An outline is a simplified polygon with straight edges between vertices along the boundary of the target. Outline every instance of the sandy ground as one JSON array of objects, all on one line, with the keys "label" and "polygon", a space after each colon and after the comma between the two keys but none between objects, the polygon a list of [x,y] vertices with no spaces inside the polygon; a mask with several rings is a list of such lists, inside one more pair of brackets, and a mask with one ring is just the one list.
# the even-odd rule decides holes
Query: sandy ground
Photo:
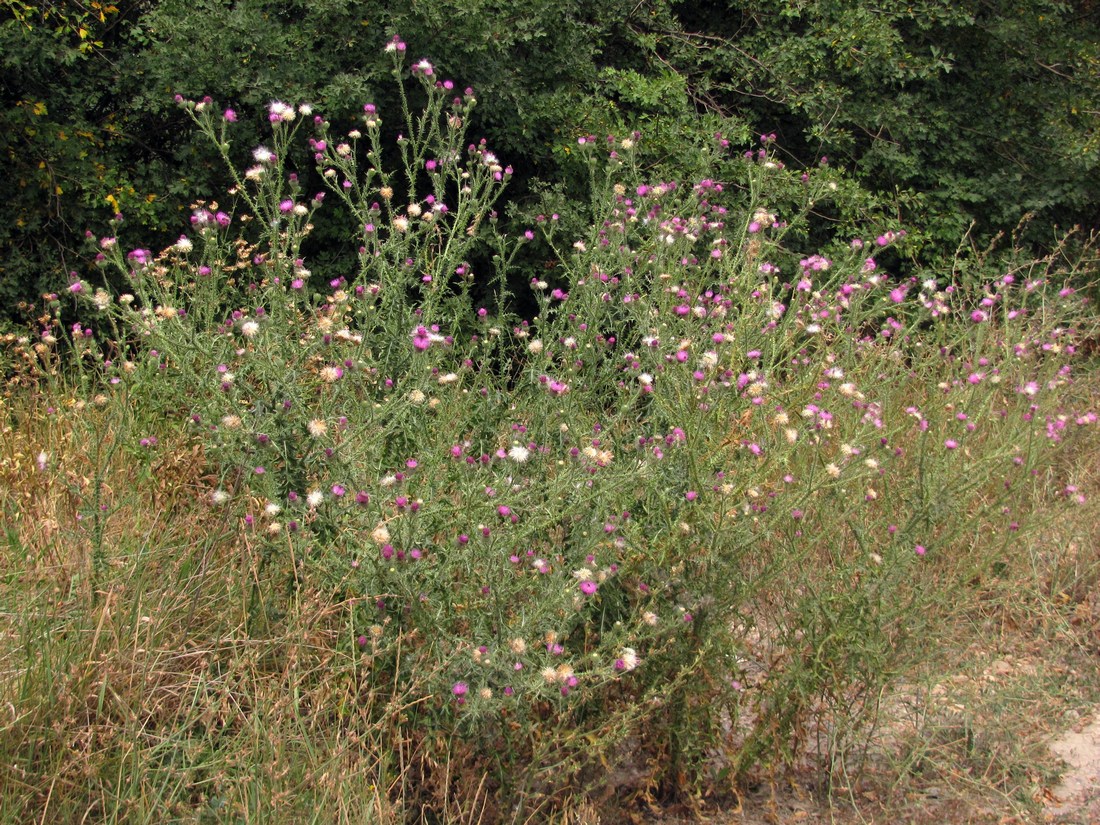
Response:
[{"label": "sandy ground", "polygon": [[1090,723],[1066,732],[1051,742],[1051,750],[1069,766],[1059,785],[1051,791],[1051,798],[1046,807],[1048,821],[1060,823],[1079,823],[1089,825],[1100,822],[1100,717]]}]

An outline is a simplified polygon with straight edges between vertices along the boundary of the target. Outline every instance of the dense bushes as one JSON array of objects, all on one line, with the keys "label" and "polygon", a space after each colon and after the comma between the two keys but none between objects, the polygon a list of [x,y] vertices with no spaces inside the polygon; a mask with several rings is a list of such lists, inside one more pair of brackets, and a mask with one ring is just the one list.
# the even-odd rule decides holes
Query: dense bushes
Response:
[{"label": "dense bushes", "polygon": [[[281,95],[312,100],[340,123],[365,99],[392,104],[376,46],[397,29],[415,53],[428,55],[446,72],[472,85],[483,99],[471,126],[513,160],[517,208],[526,218],[545,210],[537,201],[558,186],[575,195],[585,187],[584,170],[572,155],[576,135],[643,128],[649,136],[645,162],[672,178],[697,174],[688,136],[705,128],[742,139],[752,130],[778,133],[790,166],[816,166],[821,156],[857,172],[858,187],[823,212],[832,220],[852,225],[866,214],[890,213],[910,227],[908,255],[926,262],[950,255],[971,221],[982,235],[1013,228],[1024,213],[1035,212],[1032,240],[1049,244],[1051,226],[1096,221],[1098,200],[1091,182],[1098,164],[1097,102],[1100,89],[1097,25],[1088,5],[1031,0],[1010,5],[938,0],[876,8],[829,0],[800,4],[713,2],[496,3],[444,2],[410,6],[351,0],[304,3],[152,0],[114,4],[58,2],[36,7],[5,0],[2,21],[4,151],[11,171],[0,185],[13,216],[0,231],[1,293],[9,310],[79,266],[73,254],[86,227],[99,233],[116,210],[166,242],[182,221],[175,203],[221,190],[221,166],[184,128],[170,103],[172,95],[212,95],[252,112]],[[312,241],[318,272],[347,266],[335,241],[342,229],[320,225]],[[259,121],[246,134],[258,139]]]}]

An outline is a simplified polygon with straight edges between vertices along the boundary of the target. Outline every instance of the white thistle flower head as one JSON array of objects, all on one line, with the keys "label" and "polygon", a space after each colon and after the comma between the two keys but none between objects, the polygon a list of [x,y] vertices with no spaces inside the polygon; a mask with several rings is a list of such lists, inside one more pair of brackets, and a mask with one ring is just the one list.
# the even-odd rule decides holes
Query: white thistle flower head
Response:
[{"label": "white thistle flower head", "polygon": [[229,501],[229,495],[225,490],[219,489],[212,492],[210,497],[213,504],[217,505],[221,505]]},{"label": "white thistle flower head", "polygon": [[293,107],[280,101],[273,101],[269,107],[269,114],[283,121],[291,121],[295,119],[296,113]]},{"label": "white thistle flower head", "polygon": [[323,501],[323,493],[319,490],[316,489],[309,492],[306,497],[307,505],[311,508],[317,508]]},{"label": "white thistle flower head", "polygon": [[241,334],[246,338],[251,339],[256,337],[260,330],[259,324],[253,320],[245,321],[241,326]]}]

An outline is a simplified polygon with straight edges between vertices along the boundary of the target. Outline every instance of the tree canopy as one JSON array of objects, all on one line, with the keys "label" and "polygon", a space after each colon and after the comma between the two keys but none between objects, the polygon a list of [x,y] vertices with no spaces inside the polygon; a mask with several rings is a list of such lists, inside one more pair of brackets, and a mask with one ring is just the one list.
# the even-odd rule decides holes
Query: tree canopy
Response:
[{"label": "tree canopy", "polygon": [[[474,129],[517,169],[512,193],[519,205],[580,185],[583,177],[571,149],[578,135],[640,130],[653,168],[671,177],[694,174],[693,135],[719,131],[746,145],[754,132],[774,132],[789,164],[833,163],[851,170],[859,186],[825,218],[836,222],[867,214],[890,215],[910,232],[909,254],[926,263],[949,253],[972,224],[980,237],[1011,229],[1030,212],[1032,239],[1041,245],[1056,226],[1097,223],[1100,215],[1100,25],[1094,0],[922,0],[877,4],[847,0],[696,0],[605,0],[589,4],[573,0],[414,0],[398,5],[377,0],[81,0],[0,2],[0,138],[8,169],[0,184],[10,215],[0,228],[0,298],[7,309],[59,284],[84,263],[78,251],[85,230],[98,231],[119,211],[149,245],[181,231],[183,210],[192,199],[225,192],[220,168],[173,107],[173,95],[210,96],[254,119],[256,139],[266,104],[273,99],[310,100],[334,122],[351,119],[366,102],[393,104],[381,47],[395,33],[457,83],[477,89]],[[317,256],[339,265],[335,230],[317,234]]]}]

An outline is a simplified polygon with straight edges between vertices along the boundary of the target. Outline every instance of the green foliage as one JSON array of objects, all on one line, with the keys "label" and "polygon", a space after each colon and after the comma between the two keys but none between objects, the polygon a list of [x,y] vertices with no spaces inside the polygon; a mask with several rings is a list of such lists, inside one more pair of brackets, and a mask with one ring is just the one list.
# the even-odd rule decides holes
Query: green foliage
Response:
[{"label": "green foliage", "polygon": [[122,209],[150,229],[164,228],[167,219],[176,220],[158,200],[168,194],[181,195],[165,183],[166,167],[153,164],[144,141],[154,137],[133,127],[122,104],[128,68],[115,62],[129,51],[126,31],[140,7],[102,4],[50,3],[37,5],[33,14],[22,2],[8,2],[0,13],[0,148],[8,171],[0,180],[0,194],[9,207],[9,217],[0,228],[0,298],[10,315],[19,302],[59,288],[69,271],[80,269],[79,240],[87,228],[101,226],[110,215]]},{"label": "green foliage", "polygon": [[[16,217],[0,230],[1,293],[8,308],[64,281],[85,228],[100,234],[115,210],[163,244],[180,228],[179,203],[223,190],[226,181],[217,158],[185,128],[171,101],[175,94],[197,99],[207,94],[250,113],[281,96],[322,105],[333,123],[345,123],[368,101],[388,108],[395,104],[376,45],[398,32],[414,55],[431,58],[443,76],[462,77],[483,99],[469,126],[513,160],[516,217],[522,223],[548,208],[539,193],[559,191],[586,201],[587,172],[573,154],[577,137],[647,133],[641,162],[662,177],[697,176],[690,135],[712,130],[742,144],[752,131],[778,134],[790,166],[813,169],[822,155],[855,172],[840,199],[820,213],[841,227],[890,216],[911,233],[906,253],[916,265],[947,261],[970,224],[978,241],[1015,227],[1025,214],[1033,214],[1027,238],[1040,248],[1052,242],[1051,226],[1096,223],[1100,80],[1100,38],[1088,3],[1024,0],[1009,5],[938,0],[881,6],[826,0],[776,4],[753,0],[560,2],[491,0],[393,4],[372,0],[326,0],[319,2],[149,0],[117,5],[7,1],[0,8],[3,64],[2,133],[10,174],[0,186]],[[318,273],[333,277],[352,265],[338,243],[348,227],[321,221],[307,245]],[[246,123],[231,152],[236,162],[259,138],[263,123]],[[541,265],[534,246],[521,257],[530,273]],[[386,122],[382,131],[391,139],[401,124]]]},{"label": "green foliage", "polygon": [[985,234],[1013,228],[1025,213],[1038,213],[1039,240],[1051,224],[1095,223],[1098,203],[1090,181],[1100,163],[1097,102],[1100,97],[1100,48],[1096,21],[1084,6],[1042,0],[995,6],[987,3],[926,2],[873,8],[859,4],[820,0],[796,4],[714,3],[696,12],[731,20],[720,46],[729,71],[720,84],[722,101],[752,114],[749,119],[777,132],[803,162],[819,153],[858,171],[862,184],[886,202],[895,201],[903,222],[914,231],[926,257],[944,256],[972,222]]}]

